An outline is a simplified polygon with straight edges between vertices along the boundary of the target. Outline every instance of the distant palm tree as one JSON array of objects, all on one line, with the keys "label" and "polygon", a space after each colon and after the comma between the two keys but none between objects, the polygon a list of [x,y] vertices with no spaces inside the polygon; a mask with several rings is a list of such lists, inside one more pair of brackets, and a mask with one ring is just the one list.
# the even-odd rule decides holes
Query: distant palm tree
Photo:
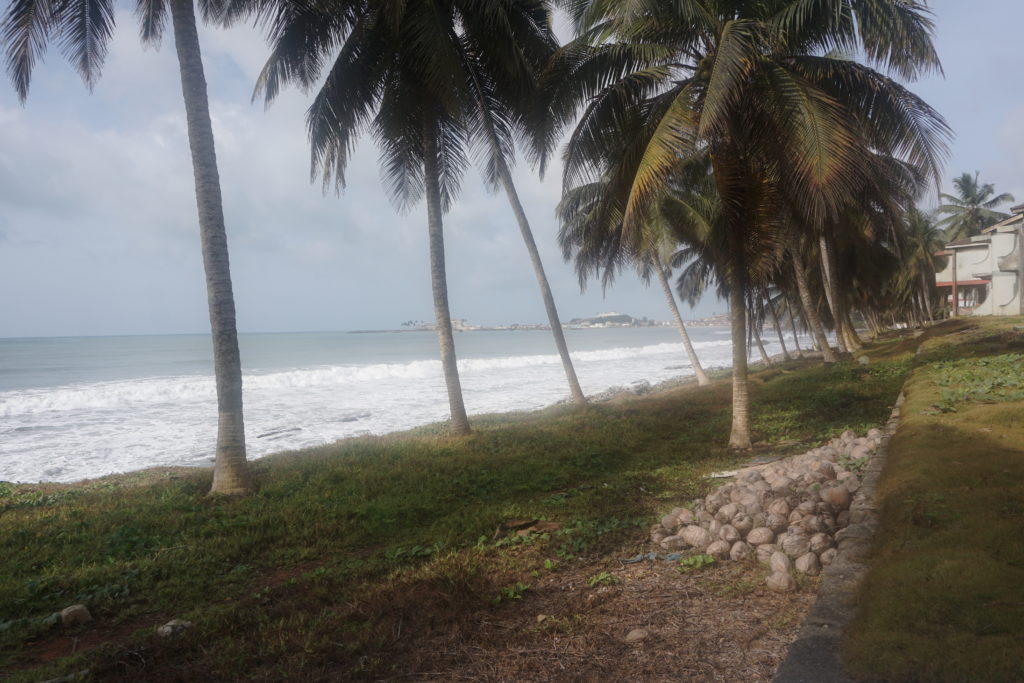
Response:
[{"label": "distant palm tree", "polygon": [[979,172],[975,173],[973,177],[965,172],[952,181],[957,191],[957,196],[941,193],[939,197],[947,202],[937,209],[938,214],[946,214],[946,218],[939,221],[938,226],[944,229],[946,241],[953,241],[980,234],[981,230],[1003,219],[1008,218],[1008,214],[995,210],[998,205],[1015,201],[1011,194],[1005,192],[993,197],[995,193],[994,185],[989,183],[979,183]]},{"label": "distant palm tree", "polygon": [[[653,0],[644,2],[589,1],[569,3],[578,39],[562,50],[551,69],[552,130],[541,137],[546,143],[557,138],[553,131],[583,110],[564,154],[563,182],[569,190],[608,173],[604,158],[608,140],[620,135],[622,124],[640,110],[645,118],[644,143],[631,150],[623,223],[628,232],[662,196],[681,163],[709,155],[723,208],[718,237],[728,257],[721,272],[729,293],[733,344],[733,418],[729,444],[740,449],[751,447],[746,351],[748,290],[758,283],[750,274],[761,255],[751,235],[780,235],[785,213],[795,214],[800,225],[817,226],[836,214],[850,200],[850,189],[864,185],[873,150],[906,159],[931,177],[937,175],[947,125],[933,109],[877,68],[908,80],[939,68],[927,7],[898,0],[765,0],[753,3],[717,0]],[[862,52],[867,65],[833,55],[837,47],[848,53]]]},{"label": "distant palm tree", "polygon": [[[139,0],[135,10],[141,22],[141,40],[146,45],[158,45],[165,27],[169,8],[179,66],[193,169],[213,343],[215,379],[218,402],[218,429],[212,493],[236,495],[253,492],[254,484],[246,459],[242,398],[242,376],[225,225],[206,86],[192,0]],[[57,41],[90,90],[98,80],[114,28],[114,0],[14,0],[0,23],[0,47],[6,58],[6,67],[21,101],[26,101],[34,63],[42,56],[51,37]]]}]

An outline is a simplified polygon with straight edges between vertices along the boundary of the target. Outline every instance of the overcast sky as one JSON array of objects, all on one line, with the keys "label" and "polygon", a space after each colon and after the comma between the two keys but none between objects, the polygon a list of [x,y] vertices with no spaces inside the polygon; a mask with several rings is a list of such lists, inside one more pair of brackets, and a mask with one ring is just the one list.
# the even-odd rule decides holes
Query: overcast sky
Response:
[{"label": "overcast sky", "polygon": [[[134,17],[123,7],[102,78],[91,95],[55,50],[36,69],[27,106],[20,106],[7,81],[0,83],[0,337],[204,332],[208,324],[191,170],[177,67],[170,31],[160,51],[141,49]],[[309,96],[287,91],[270,110],[249,102],[252,85],[265,57],[265,44],[256,32],[247,27],[226,31],[201,30],[223,193],[240,330],[244,332],[394,328],[407,319],[432,319],[424,206],[399,216],[381,190],[376,153],[367,139],[350,165],[348,188],[340,198],[309,182],[309,157],[302,120]],[[932,0],[938,23],[938,47],[947,75],[911,86],[945,116],[956,132],[945,181],[963,171],[981,171],[984,180],[1024,201],[1024,46],[1020,38],[1024,7],[1020,0]],[[452,315],[483,324],[544,321],[545,317],[522,241],[503,196],[487,194],[472,167],[466,175],[461,199],[444,221]],[[667,320],[662,295],[625,273],[604,298],[598,285],[581,295],[573,269],[561,261],[553,212],[561,190],[557,167],[541,183],[524,164],[515,171],[518,187],[535,231],[563,320],[610,310]],[[725,310],[724,304],[709,299],[683,317],[698,317]]]}]

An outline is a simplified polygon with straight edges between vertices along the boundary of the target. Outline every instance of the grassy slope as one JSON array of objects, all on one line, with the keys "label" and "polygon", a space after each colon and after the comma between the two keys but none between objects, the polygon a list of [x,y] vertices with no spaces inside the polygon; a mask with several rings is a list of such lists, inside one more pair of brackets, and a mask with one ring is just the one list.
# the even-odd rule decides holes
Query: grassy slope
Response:
[{"label": "grassy slope", "polygon": [[[723,447],[729,424],[729,381],[720,378],[710,388],[684,387],[646,397],[603,404],[581,411],[568,408],[475,419],[476,434],[462,440],[445,437],[438,426],[386,437],[351,440],[316,449],[264,459],[255,464],[261,491],[245,501],[208,498],[210,471],[135,474],[69,486],[0,486],[0,673],[32,679],[88,667],[108,678],[163,680],[201,676],[217,680],[239,676],[267,679],[365,673],[388,677],[390,661],[402,646],[392,629],[440,628],[466,610],[493,609],[496,595],[545,566],[545,560],[565,562],[618,550],[627,534],[635,537],[659,515],[700,492],[702,474],[736,461]],[[791,366],[763,371],[753,378],[755,436],[791,453],[850,428],[861,432],[884,421],[909,367],[906,345],[894,341],[877,352],[889,358],[866,367],[848,363],[830,368]],[[501,522],[516,518],[557,520],[563,530],[527,543],[494,542],[491,535]],[[70,631],[77,653],[69,658],[68,630],[47,623],[46,616],[74,602],[88,605],[97,621]],[[197,627],[180,639],[160,641],[151,628],[173,617],[192,620]]]},{"label": "grassy slope", "polygon": [[863,589],[858,616],[846,640],[848,660],[856,673],[868,679],[947,681],[1024,681],[1024,361],[1024,334],[1017,330],[1022,319],[991,319],[947,324],[946,329],[955,333],[926,340],[907,388],[903,419],[894,439],[880,489],[882,515],[872,567]]}]

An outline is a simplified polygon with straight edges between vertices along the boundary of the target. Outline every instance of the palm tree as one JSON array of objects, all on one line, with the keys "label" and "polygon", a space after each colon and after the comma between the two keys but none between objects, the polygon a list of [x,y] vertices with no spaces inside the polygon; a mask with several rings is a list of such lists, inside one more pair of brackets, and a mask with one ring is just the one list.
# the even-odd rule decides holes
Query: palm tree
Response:
[{"label": "palm tree", "polygon": [[[822,0],[812,3],[796,0],[738,3],[726,0],[655,0],[639,3],[596,0],[570,3],[578,39],[562,50],[551,71],[552,131],[569,121],[573,112],[583,110],[566,149],[563,182],[568,190],[606,174],[605,147],[635,110],[644,112],[644,143],[632,151],[622,220],[627,231],[658,201],[682,162],[708,155],[722,204],[721,239],[728,258],[722,273],[729,292],[733,343],[733,418],[730,446],[750,448],[748,388],[746,374],[746,293],[753,283],[749,274],[759,254],[749,236],[778,234],[785,214],[794,214],[800,224],[814,226],[830,220],[849,199],[849,188],[865,184],[873,151],[903,159],[936,178],[947,128],[940,115],[898,83],[873,66],[909,80],[940,67],[931,41],[932,23],[924,6],[892,0]],[[863,52],[867,65],[830,55],[836,47],[849,53]],[[546,130],[541,145],[557,137]]]},{"label": "palm tree", "polygon": [[272,52],[256,87],[269,104],[288,81],[310,89],[318,84],[323,65],[335,62],[306,117],[313,149],[313,175],[322,174],[326,186],[332,179],[343,188],[349,148],[367,127],[383,146],[382,157],[392,196],[403,210],[419,199],[421,178],[426,169],[420,143],[421,132],[387,126],[393,108],[399,117],[419,116],[414,99],[387,84],[400,82],[425,98],[423,109],[443,112],[442,132],[437,136],[439,153],[458,167],[438,168],[444,198],[436,220],[432,218],[432,268],[436,314],[455,432],[468,431],[449,328],[443,268],[436,267],[443,256],[439,218],[454,197],[466,162],[466,146],[477,145],[483,152],[484,177],[490,189],[503,189],[509,199],[537,278],[548,319],[574,401],[586,403],[574,370],[551,291],[530,226],[511,177],[516,138],[524,135],[525,118],[536,86],[536,73],[558,45],[550,29],[547,4],[538,0],[480,3],[471,1],[412,3],[385,0],[344,2],[313,7],[289,0],[226,0],[225,23],[253,14],[268,25]]},{"label": "palm tree", "polygon": [[678,330],[689,361],[699,386],[707,386],[710,382],[699,360],[682,318],[668,279],[669,266],[665,263],[665,254],[669,252],[675,243],[664,214],[658,212],[646,222],[642,233],[630,235],[634,240],[624,239],[621,228],[621,213],[609,205],[616,201],[609,180],[578,187],[564,196],[557,209],[561,225],[558,238],[566,260],[573,260],[583,290],[591,274],[599,277],[605,287],[610,285],[619,269],[628,264],[632,264],[646,284],[652,275],[658,280]]},{"label": "palm tree", "polygon": [[994,185],[989,183],[979,183],[979,172],[975,173],[973,177],[965,172],[952,181],[957,191],[957,196],[941,193],[939,197],[947,202],[938,208],[936,212],[948,215],[937,224],[945,229],[946,242],[953,241],[979,234],[982,229],[1008,217],[1009,215],[995,210],[998,205],[1014,201],[1014,197],[1008,193],[1002,193],[993,197],[995,193]]},{"label": "palm tree", "polygon": [[928,321],[934,319],[933,306],[936,299],[935,273],[938,269],[936,253],[940,251],[944,245],[942,232],[937,226],[934,215],[923,212],[912,206],[907,212],[905,224],[907,242],[900,274],[901,282],[905,289],[915,290],[920,286],[919,294],[922,307]]},{"label": "palm tree", "polygon": [[[148,45],[158,45],[164,30],[169,9],[177,53],[193,168],[212,334],[215,377],[218,405],[218,429],[212,493],[234,495],[249,494],[255,487],[246,459],[242,397],[242,377],[226,233],[206,86],[192,0],[139,0],[135,10],[141,21],[141,40]],[[0,23],[0,46],[6,57],[6,66],[22,104],[26,101],[33,67],[45,50],[50,39],[55,39],[91,91],[99,77],[114,28],[113,0],[15,0]]]}]

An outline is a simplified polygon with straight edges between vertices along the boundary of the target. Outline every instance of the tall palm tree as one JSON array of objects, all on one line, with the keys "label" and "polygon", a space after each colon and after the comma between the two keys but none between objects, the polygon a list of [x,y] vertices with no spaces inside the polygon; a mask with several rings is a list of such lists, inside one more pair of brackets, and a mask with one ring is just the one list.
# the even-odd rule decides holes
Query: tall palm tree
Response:
[{"label": "tall palm tree", "polygon": [[[414,116],[415,100],[383,84],[399,80],[425,97],[424,108],[444,111],[443,133],[438,136],[440,154],[458,164],[442,174],[442,214],[457,190],[466,159],[466,146],[476,145],[482,152],[485,181],[491,189],[503,189],[511,204],[538,281],[550,325],[574,401],[586,403],[571,360],[555,304],[530,226],[511,177],[516,138],[524,135],[525,115],[532,103],[537,73],[558,45],[550,28],[547,3],[539,0],[482,3],[466,0],[407,3],[396,0],[352,0],[326,5],[311,5],[301,0],[226,0],[225,23],[253,14],[267,25],[272,52],[256,87],[269,104],[285,83],[293,82],[305,88],[317,87],[324,65],[334,62],[306,117],[313,149],[313,172],[343,188],[349,147],[367,127],[383,146],[383,161],[393,199],[404,210],[417,200],[422,188],[408,178],[422,176],[425,159],[408,151],[419,145],[420,132],[405,132],[399,127],[387,128],[388,110],[400,105],[410,110],[401,116]],[[435,266],[444,251],[436,247],[443,234],[435,231],[432,266],[437,324],[455,431],[468,431],[449,328],[443,272]],[[429,225],[439,226],[440,214]],[[434,92],[440,86],[449,92]]]},{"label": "tall palm tree", "polygon": [[[141,24],[141,40],[148,45],[158,45],[165,29],[169,9],[178,60],[192,160],[213,344],[215,378],[218,404],[218,428],[212,493],[236,495],[251,493],[255,486],[246,459],[242,397],[242,376],[225,225],[206,86],[192,0],[139,0],[135,8]],[[114,28],[114,0],[13,0],[0,23],[0,46],[5,56],[6,66],[22,104],[26,101],[33,68],[52,38],[58,42],[66,58],[72,63],[90,90],[98,80]]]},{"label": "tall palm tree", "polygon": [[953,180],[953,184],[957,191],[957,196],[941,193],[939,197],[947,202],[938,208],[937,212],[947,216],[938,222],[939,226],[945,229],[946,241],[952,241],[972,236],[980,233],[982,229],[1008,217],[1005,213],[996,210],[997,205],[1015,201],[1013,196],[1007,192],[995,196],[994,184],[979,182],[979,172],[975,173],[973,177],[965,172]]},{"label": "tall palm tree", "polygon": [[[931,41],[932,23],[924,6],[895,0],[769,0],[742,4],[731,0],[653,0],[637,3],[579,0],[568,4],[577,28],[577,41],[563,49],[551,70],[552,124],[540,139],[541,147],[557,137],[553,132],[583,110],[565,152],[563,182],[569,190],[605,174],[604,148],[633,110],[645,112],[645,143],[633,151],[623,218],[627,231],[657,201],[681,164],[698,156],[709,155],[723,208],[720,229],[728,258],[723,274],[729,290],[733,346],[733,418],[730,446],[750,448],[748,389],[746,375],[746,300],[751,260],[759,257],[747,236],[753,231],[769,235],[786,212],[796,214],[801,224],[815,226],[834,217],[849,198],[849,188],[863,186],[872,151],[904,159],[936,178],[947,125],[933,109],[876,67],[909,81],[940,66]],[[866,64],[831,56],[835,50],[863,54]]]}]

